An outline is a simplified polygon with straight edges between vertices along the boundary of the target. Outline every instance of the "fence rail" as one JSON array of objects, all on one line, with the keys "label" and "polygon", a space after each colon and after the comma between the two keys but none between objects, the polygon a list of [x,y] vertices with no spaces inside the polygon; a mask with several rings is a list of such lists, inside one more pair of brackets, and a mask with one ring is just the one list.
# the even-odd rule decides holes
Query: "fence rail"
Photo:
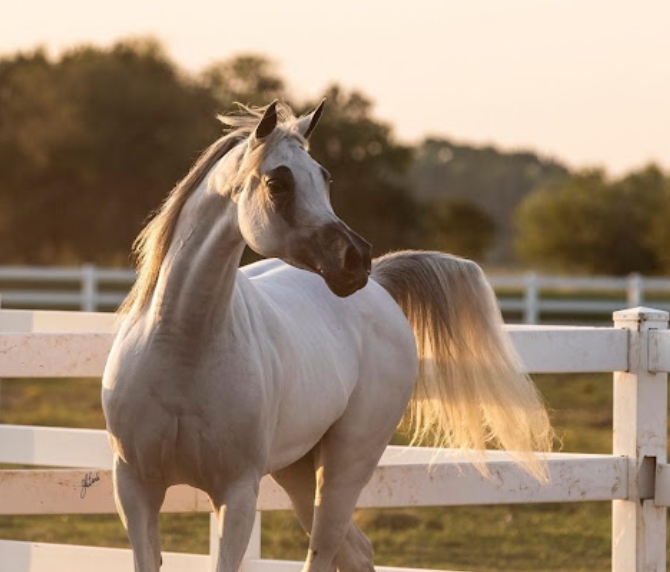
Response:
[{"label": "fence rail", "polygon": [[[670,312],[670,278],[646,277],[636,274],[625,277],[569,277],[543,275],[529,272],[509,274],[493,273],[489,276],[498,296],[500,306],[508,322],[519,322],[529,324],[546,323],[604,323],[609,321],[614,311],[647,304]],[[4,308],[47,309],[78,309],[84,311],[114,311],[123,300],[135,280],[135,274],[133,270],[99,268],[93,265],[69,268],[0,266],[0,298]]]},{"label": "fence rail", "polygon": [[[487,452],[485,459],[491,477],[485,478],[466,462],[468,458],[453,451],[389,446],[358,504],[367,507],[441,506],[512,503],[611,501],[613,506],[612,555],[615,572],[665,571],[666,561],[666,507],[670,505],[670,467],[667,463],[667,373],[670,369],[670,335],[667,312],[641,308],[616,312],[614,327],[536,326],[506,326],[528,372],[614,372],[614,438],[612,455],[590,455],[575,453],[551,453],[547,459],[551,482],[543,486],[519,469],[505,452]],[[83,514],[115,512],[110,472],[111,458],[104,431],[7,425],[0,425],[0,462],[40,466],[39,470],[0,470],[0,514]],[[0,315],[0,377],[86,377],[101,374],[115,327],[112,315],[64,312],[1,310]],[[16,541],[0,541],[0,569],[15,572],[56,572],[89,567],[102,571],[131,568],[132,558],[127,550],[56,545]],[[260,558],[260,512],[241,572],[297,572],[301,564]],[[211,510],[204,494],[183,485],[169,489],[163,512],[205,512]],[[215,556],[166,553],[163,572],[210,571]],[[270,478],[262,481],[257,509],[263,511],[289,508],[288,498]],[[408,569],[379,568],[383,572],[412,572]],[[217,534],[213,524],[212,539]]]},{"label": "fence rail", "polygon": [[66,309],[77,309],[88,312],[103,310],[115,310],[125,297],[135,279],[135,272],[127,269],[115,269],[99,268],[93,265],[88,264],[80,267],[30,267],[0,266],[0,298],[4,307],[10,308],[43,309],[61,308]]}]

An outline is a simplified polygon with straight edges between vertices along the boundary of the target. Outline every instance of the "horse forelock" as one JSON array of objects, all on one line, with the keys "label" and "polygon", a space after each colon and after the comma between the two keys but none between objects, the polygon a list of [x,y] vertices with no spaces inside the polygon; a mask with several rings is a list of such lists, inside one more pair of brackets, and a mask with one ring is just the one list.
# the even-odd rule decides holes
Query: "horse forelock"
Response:
[{"label": "horse forelock", "polygon": [[[137,278],[130,292],[119,309],[119,314],[124,315],[134,308],[142,308],[151,298],[158,279],[159,272],[172,240],[179,216],[188,199],[199,186],[218,162],[230,151],[245,140],[249,141],[265,108],[256,109],[240,106],[242,110],[226,115],[221,115],[217,118],[228,127],[229,132],[215,142],[202,154],[185,177],[174,187],[156,213],[138,236],[133,245],[133,253],[137,269]],[[297,120],[288,106],[281,104],[277,108],[280,122],[275,130],[258,144],[250,145],[244,154],[234,180],[230,182],[229,189],[233,189],[259,169],[265,157],[282,141],[289,139],[296,139],[303,147],[307,148],[307,142],[297,130]]]}]

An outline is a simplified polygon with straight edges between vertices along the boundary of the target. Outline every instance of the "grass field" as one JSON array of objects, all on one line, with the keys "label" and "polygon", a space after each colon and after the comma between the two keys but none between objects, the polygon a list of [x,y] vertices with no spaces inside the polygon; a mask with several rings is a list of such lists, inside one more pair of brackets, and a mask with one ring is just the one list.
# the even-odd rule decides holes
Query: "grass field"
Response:
[{"label": "grass field", "polygon": [[[369,510],[360,510],[355,517],[375,544],[377,564],[485,572],[504,570],[568,572],[597,572],[611,569],[610,548],[610,503],[549,504],[551,505]],[[612,375],[547,375],[534,376],[549,406],[557,433],[562,438],[564,451],[606,453],[611,451],[612,429]],[[104,428],[99,399],[99,380],[2,380],[0,419],[3,423],[74,427]],[[124,531],[116,516],[40,516],[36,517],[0,517],[0,538],[122,547],[129,546]],[[307,547],[306,539],[291,513],[282,512],[263,515],[263,557],[303,559]],[[208,552],[208,515],[162,515],[163,550],[171,551]]]}]

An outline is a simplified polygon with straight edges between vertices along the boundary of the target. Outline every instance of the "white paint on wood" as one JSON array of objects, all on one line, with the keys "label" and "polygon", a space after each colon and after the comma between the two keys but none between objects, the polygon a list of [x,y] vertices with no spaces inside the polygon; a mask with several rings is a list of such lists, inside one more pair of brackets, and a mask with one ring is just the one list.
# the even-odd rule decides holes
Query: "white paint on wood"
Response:
[{"label": "white paint on wood", "polygon": [[651,330],[649,333],[649,370],[654,373],[664,372],[665,373],[670,372],[670,330]]},{"label": "white paint on wood", "polygon": [[[467,461],[466,457],[456,455],[446,460],[435,459],[428,465],[426,461],[427,453],[423,452],[424,459],[419,462],[394,462],[387,457],[364,489],[358,503],[359,507],[450,506],[488,504],[567,502],[628,498],[627,464],[625,459],[606,455],[551,454],[547,461],[551,479],[550,484],[542,485],[520,470],[508,455],[496,452],[489,456],[486,465],[490,473],[489,479],[481,476]],[[61,470],[0,471],[0,514],[92,514],[115,513],[110,470],[79,469]],[[162,510],[166,512],[209,512],[211,508],[205,493],[183,485],[170,488]],[[291,508],[289,500],[281,488],[268,476],[261,481],[257,510],[286,510]]]},{"label": "white paint on wood", "polygon": [[[299,561],[290,561],[263,559],[252,559],[244,561],[240,572],[301,572],[304,563]],[[375,566],[376,572],[428,572],[426,569],[390,567],[382,566]]]},{"label": "white paint on wood", "polygon": [[657,463],[656,468],[654,498],[654,504],[659,507],[670,507],[670,465],[663,463]]},{"label": "white paint on wood", "polygon": [[25,377],[29,378],[62,377],[100,377],[102,373],[113,339],[113,334],[109,333],[25,333],[21,334],[0,334],[0,377]]},{"label": "white paint on wood", "polygon": [[6,463],[26,465],[64,467],[95,467],[99,469],[111,469],[113,458],[105,430],[59,428],[13,425],[0,425],[0,463]]},{"label": "white paint on wood", "polygon": [[42,332],[67,332],[71,333],[80,332],[112,333],[116,330],[117,314],[97,312],[47,311],[31,310],[0,310],[0,332],[17,333]]},{"label": "white paint on wood", "polygon": [[[131,550],[125,549],[51,544],[0,540],[0,572],[50,572],[70,570],[89,570],[97,572],[115,572],[133,569],[133,560]],[[160,572],[208,572],[209,556],[168,552],[162,552],[163,562]],[[240,572],[300,572],[304,562],[250,558],[244,560]],[[422,569],[376,566],[377,572],[428,572]]]},{"label": "white paint on wood", "polygon": [[656,464],[665,464],[667,459],[667,374],[649,372],[649,331],[668,328],[668,313],[642,307],[615,313],[615,326],[628,330],[629,340],[629,360],[628,371],[616,372],[614,376],[614,419],[613,454],[626,457],[628,468],[628,499],[613,501],[612,538],[612,568],[614,572],[645,572],[653,570],[666,570],[666,509],[654,504],[653,476]]},{"label": "white paint on wood", "polygon": [[359,507],[450,506],[524,503],[567,502],[624,498],[628,495],[627,466],[623,459],[604,455],[586,456],[564,459],[557,453],[548,462],[551,483],[543,485],[519,469],[510,459],[490,461],[486,466],[490,474],[488,478],[482,476],[470,463],[440,462],[428,467],[422,464],[379,467],[362,493],[358,503]]},{"label": "white paint on wood", "polygon": [[505,326],[525,366],[525,370],[530,373],[544,373],[601,372],[611,372],[627,368],[627,332],[613,328],[541,326]]},{"label": "white paint on wood", "polygon": [[[0,572],[49,572],[74,571],[109,572],[129,571],[133,569],[133,561],[132,552],[128,549],[122,549],[27,542],[0,540]],[[160,572],[207,572],[208,555],[162,552],[163,562]]]},{"label": "white paint on wood", "polygon": [[[480,476],[461,453],[431,449],[390,447],[359,501],[360,507],[432,506],[600,500],[613,500],[613,570],[622,571],[665,570],[665,508],[670,502],[670,470],[666,464],[667,374],[670,369],[670,334],[667,330],[668,313],[647,308],[637,308],[615,313],[616,328],[507,327],[529,373],[615,371],[614,455],[550,454],[547,459],[552,483],[543,487],[521,472],[506,453],[494,451],[485,456],[490,478]],[[114,513],[108,445],[103,431],[0,426],[0,462],[80,467],[66,470],[0,471],[0,514],[60,514]],[[43,312],[9,313],[0,310],[0,332],[12,329],[20,333],[0,333],[0,377],[100,377],[113,337],[113,316],[91,315],[69,322],[67,314]],[[181,485],[168,490],[164,512],[205,512],[211,510],[205,494]],[[3,548],[24,558],[29,544],[27,571],[36,572],[36,563],[56,560],[65,548],[48,548],[44,545],[0,542],[0,572],[5,559]],[[258,510],[277,510],[291,507],[286,495],[269,477],[262,481]],[[292,564],[275,565],[251,557],[244,572],[265,572],[252,567],[277,570]],[[203,555],[201,568],[190,562],[187,569],[210,569],[211,559]],[[255,541],[248,556],[260,555]],[[82,561],[93,557],[82,547]],[[63,556],[67,570],[74,564]],[[96,559],[95,570],[103,569]],[[42,555],[54,554],[41,561]]]},{"label": "white paint on wood", "polygon": [[[627,367],[626,332],[612,328],[521,326],[506,326],[525,366],[525,370],[531,373],[568,372],[603,372],[621,370]],[[37,332],[33,333],[0,333],[0,377],[100,377],[113,340],[113,334],[100,332],[70,332],[64,333]]]}]

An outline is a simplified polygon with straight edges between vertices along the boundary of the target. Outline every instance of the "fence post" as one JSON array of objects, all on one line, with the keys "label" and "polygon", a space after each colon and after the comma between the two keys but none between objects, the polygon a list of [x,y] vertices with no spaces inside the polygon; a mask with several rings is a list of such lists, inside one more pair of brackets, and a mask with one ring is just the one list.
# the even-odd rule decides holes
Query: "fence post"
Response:
[{"label": "fence post", "polygon": [[91,264],[86,264],[82,266],[81,303],[80,307],[82,311],[92,312],[96,310],[97,279],[95,266]]},{"label": "fence post", "polygon": [[539,296],[538,277],[535,272],[529,272],[525,274],[524,317],[524,323],[529,324],[537,324],[539,320]]},{"label": "fence post", "polygon": [[643,302],[643,284],[641,275],[637,273],[630,273],[627,278],[627,303],[630,308],[642,306]]},{"label": "fence post", "polygon": [[656,464],[667,462],[667,373],[649,373],[648,362],[648,331],[668,328],[668,312],[639,307],[614,313],[614,326],[629,331],[629,359],[627,372],[614,372],[614,413],[613,454],[627,457],[629,461],[628,482],[628,500],[613,500],[612,537],[612,571],[617,572],[666,572],[666,509],[654,506],[654,491]]}]

